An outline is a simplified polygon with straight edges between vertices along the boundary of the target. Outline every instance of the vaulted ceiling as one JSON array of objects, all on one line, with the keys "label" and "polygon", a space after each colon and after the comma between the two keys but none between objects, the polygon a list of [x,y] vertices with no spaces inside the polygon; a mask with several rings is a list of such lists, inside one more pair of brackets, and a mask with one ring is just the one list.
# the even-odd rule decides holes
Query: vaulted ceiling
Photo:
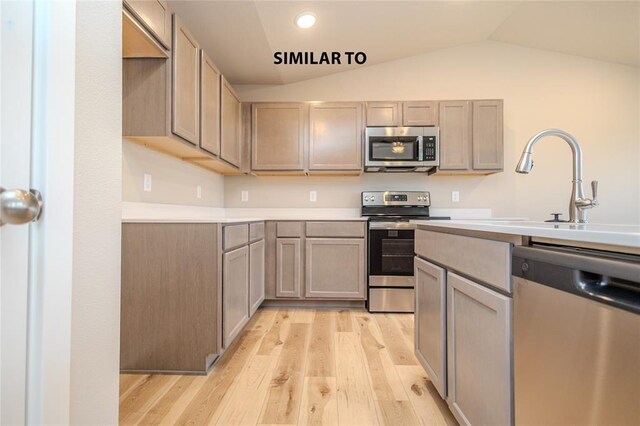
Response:
[{"label": "vaulted ceiling", "polygon": [[[459,1],[455,0],[433,1],[205,1],[173,0],[168,3],[182,19],[224,74],[233,84],[284,84],[348,70],[362,65],[343,63],[339,65],[274,65],[273,52],[298,51],[328,52],[363,51],[367,56],[366,66],[468,43],[489,40],[548,50],[640,67],[640,1]],[[312,11],[318,18],[315,26],[305,31],[294,26],[294,18],[303,11]]]}]

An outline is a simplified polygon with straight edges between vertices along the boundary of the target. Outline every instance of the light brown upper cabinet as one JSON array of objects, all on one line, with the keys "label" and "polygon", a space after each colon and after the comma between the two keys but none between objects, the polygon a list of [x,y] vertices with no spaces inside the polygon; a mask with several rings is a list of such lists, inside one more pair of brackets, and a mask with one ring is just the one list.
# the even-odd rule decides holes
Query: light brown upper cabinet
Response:
[{"label": "light brown upper cabinet", "polygon": [[[210,58],[198,47],[198,43],[180,21],[174,14],[173,42],[171,51],[160,49],[161,56],[136,56],[123,58],[123,136],[128,140],[158,151],[168,154],[204,168],[226,175],[236,175],[243,174],[238,161],[221,161],[221,84],[222,76]],[[123,7],[123,56],[125,44],[140,46],[146,49],[150,46],[124,40],[127,36],[135,33],[143,25]],[[155,0],[147,0],[139,3],[153,3]],[[124,30],[131,25],[131,31]]]},{"label": "light brown upper cabinet", "polygon": [[165,1],[161,0],[124,0],[124,4],[132,14],[167,50],[171,45],[171,13]]},{"label": "light brown upper cabinet", "polygon": [[415,126],[436,126],[438,123],[438,102],[434,101],[408,101],[404,102],[367,102],[366,125],[378,127]]},{"label": "light brown upper cabinet", "polygon": [[447,101],[439,103],[440,148],[440,170],[448,170],[465,171],[471,168],[471,148],[472,126],[471,105],[471,101]]},{"label": "light brown upper cabinet", "polygon": [[401,114],[402,114],[401,102],[367,102],[366,107],[366,126],[385,127],[390,127],[400,126],[402,122]]},{"label": "light brown upper cabinet", "polygon": [[362,155],[363,115],[361,103],[323,103],[319,104],[311,104],[309,113],[310,117],[309,158],[309,172],[318,171],[355,172],[359,173],[362,169]]},{"label": "light brown upper cabinet", "polygon": [[273,173],[280,174],[303,174],[305,169],[304,158],[305,143],[307,128],[308,106],[303,103],[263,103],[265,104],[252,104],[251,151],[252,155],[251,168],[256,174],[269,174]]},{"label": "light brown upper cabinet", "polygon": [[232,164],[237,167],[240,167],[241,161],[241,103],[230,84],[222,76],[221,101],[221,113],[222,129],[220,158]]},{"label": "light brown upper cabinet", "polygon": [[215,155],[220,155],[220,96],[221,74],[206,53],[201,50],[201,123],[200,146],[203,149]]},{"label": "light brown upper cabinet", "polygon": [[402,103],[402,122],[403,126],[438,126],[438,103],[434,101],[409,101]]},{"label": "light brown upper cabinet", "polygon": [[473,170],[502,171],[504,166],[503,143],[503,100],[483,100],[481,101],[473,101]]},{"label": "light brown upper cabinet", "polygon": [[169,56],[168,49],[162,45],[128,8],[123,7],[122,12],[122,58],[166,58]]},{"label": "light brown upper cabinet", "polygon": [[503,100],[478,100],[476,101],[440,101],[439,106],[440,148],[440,162],[439,171],[452,174],[488,174],[503,171]]},{"label": "light brown upper cabinet", "polygon": [[174,133],[189,142],[197,146],[199,142],[200,102],[199,55],[199,44],[177,16],[174,14],[172,65],[173,69],[172,90],[172,129]]}]

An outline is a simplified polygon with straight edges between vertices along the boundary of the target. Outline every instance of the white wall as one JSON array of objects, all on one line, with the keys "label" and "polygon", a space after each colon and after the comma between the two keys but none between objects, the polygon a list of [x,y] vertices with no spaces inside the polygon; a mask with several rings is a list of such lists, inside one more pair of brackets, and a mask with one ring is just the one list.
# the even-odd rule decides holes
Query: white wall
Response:
[{"label": "white wall", "polygon": [[110,1],[77,2],[76,47],[76,75],[75,121],[73,270],[72,295],[70,424],[118,424],[120,285],[120,235],[122,160],[121,123],[121,3]]},{"label": "white wall", "polygon": [[[585,181],[600,180],[600,207],[591,212],[591,222],[640,223],[640,180],[639,75],[638,68],[495,42],[480,42],[283,86],[235,86],[243,101],[277,101],[418,100],[503,98],[505,103],[505,172],[496,175],[472,177],[367,175],[353,178],[225,177],[225,207],[232,207],[357,207],[359,191],[370,189],[424,189],[432,192],[434,207],[493,207],[495,216],[514,216],[546,219],[551,211],[567,214],[571,183],[571,159],[569,147],[558,139],[543,140],[537,145],[534,155],[535,166],[531,175],[518,175],[513,171],[523,147],[531,136],[545,128],[558,127],[575,135],[583,146]],[[308,190],[318,190],[318,203],[308,202]],[[461,202],[455,204],[450,201],[451,190],[459,190]],[[240,190],[250,191],[250,202],[240,202]]]},{"label": "white wall", "polygon": [[[222,207],[224,202],[224,180],[223,176],[193,165],[171,156],[149,149],[130,141],[123,140],[123,160],[122,191],[123,201],[134,202],[192,205],[214,207]],[[152,175],[152,192],[144,192],[143,187],[143,177],[144,173]],[[202,198],[198,199],[196,188],[199,184],[202,189]]]}]

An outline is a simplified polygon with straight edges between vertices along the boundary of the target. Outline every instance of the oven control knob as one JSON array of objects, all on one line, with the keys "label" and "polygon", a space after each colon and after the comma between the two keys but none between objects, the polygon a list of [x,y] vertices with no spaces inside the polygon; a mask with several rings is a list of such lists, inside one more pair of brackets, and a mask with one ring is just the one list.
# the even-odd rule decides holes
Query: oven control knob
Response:
[{"label": "oven control knob", "polygon": [[423,197],[422,196],[418,196],[417,199],[418,201],[422,201],[423,199]]},{"label": "oven control knob", "polygon": [[367,195],[364,199],[365,201],[369,201],[369,197]]},{"label": "oven control knob", "polygon": [[370,200],[371,198],[371,201],[375,201],[375,196],[371,196]]}]

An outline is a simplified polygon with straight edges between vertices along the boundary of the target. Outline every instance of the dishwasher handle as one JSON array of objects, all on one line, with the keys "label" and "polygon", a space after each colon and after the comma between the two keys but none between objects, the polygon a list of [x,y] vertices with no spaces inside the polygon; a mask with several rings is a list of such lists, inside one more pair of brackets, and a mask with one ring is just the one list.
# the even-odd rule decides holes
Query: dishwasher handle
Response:
[{"label": "dishwasher handle", "polygon": [[574,284],[576,289],[590,298],[627,310],[640,312],[640,289],[631,282],[614,277],[580,270],[574,270]]},{"label": "dishwasher handle", "polygon": [[640,263],[636,257],[623,256],[617,257],[610,254],[599,255],[578,250],[572,251],[568,250],[543,247],[517,246],[513,248],[512,265],[512,274],[515,276],[618,308],[640,314]]}]

